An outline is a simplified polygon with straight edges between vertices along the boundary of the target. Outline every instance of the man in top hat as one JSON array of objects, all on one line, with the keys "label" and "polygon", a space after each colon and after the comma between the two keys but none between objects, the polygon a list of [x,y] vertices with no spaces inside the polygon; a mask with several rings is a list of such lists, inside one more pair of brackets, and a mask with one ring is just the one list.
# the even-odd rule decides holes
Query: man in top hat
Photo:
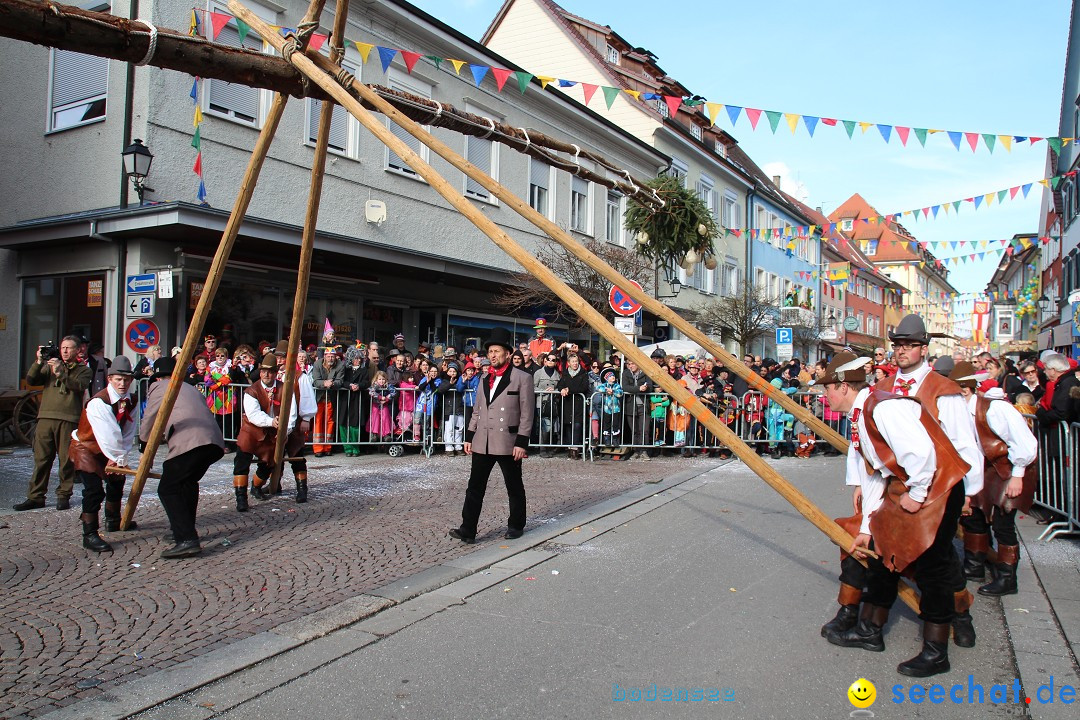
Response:
[{"label": "man in top hat", "polygon": [[[947,641],[954,610],[952,574],[952,542],[964,501],[963,477],[968,468],[925,405],[902,397],[870,389],[866,380],[866,365],[872,361],[846,353],[837,353],[820,381],[831,409],[848,413],[851,420],[851,441],[846,469],[846,482],[861,489],[861,513],[840,522],[847,527],[857,527],[850,555],[868,560],[863,608],[857,624],[848,630],[830,628],[823,634],[831,644],[883,652],[882,630],[897,596],[900,573],[911,567],[921,592],[920,617],[924,622],[922,652],[898,666],[898,673],[923,678],[950,670]],[[878,558],[869,557],[867,550],[876,551]]]},{"label": "man in top hat", "polygon": [[1031,507],[1037,483],[1037,463],[1038,443],[1022,415],[1006,398],[1004,391],[984,373],[977,373],[974,364],[964,361],[956,364],[951,378],[959,384],[973,416],[985,459],[985,480],[983,489],[972,502],[971,515],[960,518],[964,531],[964,576],[971,580],[984,580],[985,566],[990,546],[989,535],[991,524],[998,544],[997,562],[992,566],[995,576],[993,581],[979,588],[981,595],[998,596],[1018,593],[1016,571],[1019,554],[1019,546],[1015,523],[1016,510],[1027,512]]},{"label": "man in top hat", "polygon": [[550,352],[554,348],[552,340],[546,337],[547,326],[547,322],[545,318],[541,317],[536,319],[534,327],[535,335],[527,344],[533,358],[538,358],[543,354]]},{"label": "man in top hat", "polygon": [[464,451],[472,456],[471,471],[462,512],[462,524],[449,531],[450,536],[471,544],[475,542],[478,522],[490,473],[496,463],[500,465],[508,494],[510,511],[506,539],[516,539],[523,534],[526,521],[526,497],[522,479],[522,463],[529,445],[535,407],[534,379],[527,373],[512,366],[510,356],[514,346],[509,332],[503,328],[495,328],[485,346],[490,367],[478,386],[473,410],[465,436]]},{"label": "man in top hat", "polygon": [[[204,396],[193,386],[182,382],[164,431],[168,450],[157,492],[169,520],[175,546],[161,552],[161,558],[181,558],[200,554],[201,548],[195,526],[200,481],[209,467],[224,455],[224,438],[219,424],[208,408]],[[167,391],[176,360],[169,358],[156,361],[154,372],[154,381],[147,390],[146,405],[140,427],[140,438],[144,443],[148,441],[163,398]]]},{"label": "man in top hat", "polygon": [[[113,548],[100,537],[98,513],[104,498],[106,527],[110,533],[119,529],[121,504],[125,478],[117,469],[127,467],[127,454],[131,451],[135,435],[134,415],[137,410],[129,392],[133,377],[133,370],[129,359],[122,355],[114,359],[109,370],[107,387],[93,396],[82,412],[77,429],[72,434],[68,453],[74,464],[77,476],[83,485],[82,512],[83,547],[96,552],[110,552]],[[131,523],[128,528],[134,530],[135,524]]]},{"label": "man in top hat", "polygon": [[[259,365],[259,382],[253,384],[244,392],[242,425],[237,438],[237,451],[234,462],[234,485],[237,512],[248,511],[247,488],[251,462],[257,459],[255,478],[252,482],[254,495],[260,499],[269,499],[263,487],[272,473],[281,406],[283,383],[277,379],[278,363],[274,355],[266,354]],[[307,460],[299,456],[303,449],[310,422],[317,410],[313,393],[303,393],[305,385],[296,379],[286,430],[287,438],[285,448],[296,483],[296,502],[307,502]]]}]

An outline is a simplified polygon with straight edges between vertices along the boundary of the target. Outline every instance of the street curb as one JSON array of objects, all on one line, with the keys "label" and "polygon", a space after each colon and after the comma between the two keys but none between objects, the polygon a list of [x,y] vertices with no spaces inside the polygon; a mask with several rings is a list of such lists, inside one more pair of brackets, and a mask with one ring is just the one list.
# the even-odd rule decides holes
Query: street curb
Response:
[{"label": "street curb", "polygon": [[[122,720],[199,689],[348,627],[381,638],[455,604],[553,556],[539,547],[566,535],[564,544],[579,544],[678,498],[707,482],[700,477],[734,461],[726,460],[715,465],[678,472],[658,482],[642,485],[563,517],[551,520],[527,533],[525,541],[502,541],[514,545],[492,545],[343,601],[332,606],[184,662],[112,688],[100,697],[84,700],[41,716],[40,720]],[[605,517],[618,515],[618,522],[598,523]],[[638,513],[620,513],[639,504]]]}]

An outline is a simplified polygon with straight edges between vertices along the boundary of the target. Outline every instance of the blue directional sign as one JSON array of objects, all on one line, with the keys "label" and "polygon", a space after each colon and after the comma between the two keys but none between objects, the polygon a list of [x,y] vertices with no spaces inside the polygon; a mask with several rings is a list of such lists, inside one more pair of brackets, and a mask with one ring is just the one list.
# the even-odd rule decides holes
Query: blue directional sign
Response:
[{"label": "blue directional sign", "polygon": [[789,344],[793,344],[793,332],[791,328],[776,328],[776,345]]},{"label": "blue directional sign", "polygon": [[149,293],[156,292],[156,279],[157,277],[155,273],[149,273],[145,274],[127,276],[126,289],[126,293]]}]

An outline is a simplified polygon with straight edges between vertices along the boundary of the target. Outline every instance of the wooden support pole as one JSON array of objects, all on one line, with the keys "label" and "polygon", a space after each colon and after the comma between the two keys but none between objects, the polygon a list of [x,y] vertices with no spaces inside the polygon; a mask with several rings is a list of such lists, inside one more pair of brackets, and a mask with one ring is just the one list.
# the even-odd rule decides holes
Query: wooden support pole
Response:
[{"label": "wooden support pole", "polygon": [[[108,472],[114,474],[120,474],[134,476],[138,475],[138,470],[126,467],[111,467]],[[156,479],[161,479],[161,474],[150,470],[147,474],[148,477]]]},{"label": "wooden support pole", "polygon": [[[293,402],[294,384],[297,373],[296,361],[306,309],[312,257],[322,190],[331,122],[335,104],[325,100],[321,105],[316,144],[312,166],[308,202],[303,231],[298,267],[298,275],[287,346],[284,385],[281,392],[281,403],[273,466],[270,481],[270,493],[277,494],[282,477],[289,416]],[[343,38],[348,11],[349,0],[337,0],[334,24],[331,38],[333,55],[336,59],[338,69],[344,53]],[[297,426],[301,422],[299,411],[299,398],[296,398],[297,408]]]},{"label": "wooden support pole", "polygon": [[[511,238],[378,120],[310,58],[298,53],[293,55],[292,62],[299,70],[331,95],[381,141],[400,157],[441,195],[507,254],[543,283],[595,330],[641,367],[649,377],[735,453],[738,457],[840,548],[847,551],[854,539],[776,471],[737,436],[696,397],[657,366],[570,287]],[[235,0],[229,0],[229,11],[250,25],[280,51],[285,43],[271,33],[268,25]],[[901,595],[910,605],[915,598],[909,587]]]}]

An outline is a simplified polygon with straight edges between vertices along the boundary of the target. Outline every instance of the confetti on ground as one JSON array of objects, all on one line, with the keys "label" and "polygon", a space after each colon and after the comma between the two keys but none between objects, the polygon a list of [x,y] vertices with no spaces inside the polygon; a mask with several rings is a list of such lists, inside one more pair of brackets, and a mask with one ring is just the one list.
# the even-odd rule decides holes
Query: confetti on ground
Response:
[{"label": "confetti on ground", "polygon": [[141,566],[141,564],[137,563],[133,563],[132,562],[131,567],[136,568],[140,568]]},{"label": "confetti on ground", "polygon": [[537,579],[534,577],[526,577],[525,580],[528,581],[534,581]]},{"label": "confetti on ground", "polygon": [[1031,612],[1027,609],[1023,608],[1015,608],[1016,611],[1024,613],[1029,613]]},{"label": "confetti on ground", "polygon": [[282,511],[278,508],[273,508],[272,507],[271,512],[279,512]]},{"label": "confetti on ground", "polygon": [[559,571],[557,570],[552,570],[551,573],[553,575],[559,575]]},{"label": "confetti on ground", "polygon": [[511,592],[511,588],[507,587],[503,589],[504,594],[505,593],[507,593]]},{"label": "confetti on ground", "polygon": [[507,549],[510,547],[506,545],[502,545],[501,544],[500,549]]},{"label": "confetti on ground", "polygon": [[728,589],[732,592],[737,592],[736,588],[732,587],[732,588]]},{"label": "confetti on ground", "polygon": [[232,544],[231,540],[227,537],[221,540],[220,544],[224,547],[228,547],[232,545]]}]

